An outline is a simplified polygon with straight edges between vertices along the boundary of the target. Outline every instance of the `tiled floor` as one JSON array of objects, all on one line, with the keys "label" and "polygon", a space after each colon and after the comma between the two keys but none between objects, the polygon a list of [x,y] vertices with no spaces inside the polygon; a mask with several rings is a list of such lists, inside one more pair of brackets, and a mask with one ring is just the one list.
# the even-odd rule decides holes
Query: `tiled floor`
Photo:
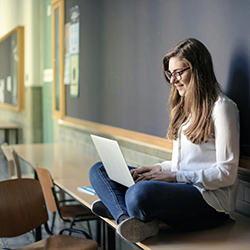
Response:
[{"label": "tiled floor", "polygon": [[[12,238],[8,238],[0,239],[0,249],[5,248],[16,248],[28,245],[34,242],[34,236],[32,232],[31,232],[24,235],[18,237]],[[0,182],[9,178],[8,167],[7,161],[5,159],[2,153],[1,148],[0,151]],[[54,228],[53,233],[57,234],[60,230],[68,226],[69,224],[62,222],[62,220],[58,217],[60,216],[56,216],[55,224]],[[87,230],[86,222],[80,222],[82,223],[77,223],[77,227],[78,229]],[[42,229],[42,237],[44,238],[48,237],[47,233],[45,231],[43,226]],[[49,215],[51,219],[51,214],[49,214]],[[94,223],[96,222],[92,222],[90,223]],[[50,219],[49,222],[51,221]],[[49,225],[50,227],[50,222]]]}]

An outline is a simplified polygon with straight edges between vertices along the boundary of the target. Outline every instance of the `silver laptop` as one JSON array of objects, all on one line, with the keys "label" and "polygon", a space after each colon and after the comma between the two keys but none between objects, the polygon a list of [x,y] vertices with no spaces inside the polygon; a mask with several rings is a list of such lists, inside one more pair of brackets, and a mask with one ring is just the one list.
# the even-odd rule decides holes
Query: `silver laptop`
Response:
[{"label": "silver laptop", "polygon": [[133,185],[135,183],[129,170],[117,141],[109,139],[94,135],[90,135],[93,141],[101,160],[105,168],[110,179],[123,185],[129,187]]}]

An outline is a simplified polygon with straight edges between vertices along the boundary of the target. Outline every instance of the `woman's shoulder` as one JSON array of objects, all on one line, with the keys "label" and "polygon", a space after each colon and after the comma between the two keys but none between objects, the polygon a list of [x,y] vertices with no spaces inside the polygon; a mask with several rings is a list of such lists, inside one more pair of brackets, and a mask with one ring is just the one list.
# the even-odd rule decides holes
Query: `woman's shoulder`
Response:
[{"label": "woman's shoulder", "polygon": [[219,93],[218,97],[214,105],[214,108],[213,113],[219,111],[226,111],[224,112],[231,110],[229,111],[233,111],[233,110],[238,113],[238,111],[237,104],[231,99],[223,93]]},{"label": "woman's shoulder", "polygon": [[221,91],[218,95],[217,99],[215,103],[215,106],[226,105],[230,105],[230,106],[232,105],[236,107],[237,109],[237,104],[231,99],[222,92]]}]

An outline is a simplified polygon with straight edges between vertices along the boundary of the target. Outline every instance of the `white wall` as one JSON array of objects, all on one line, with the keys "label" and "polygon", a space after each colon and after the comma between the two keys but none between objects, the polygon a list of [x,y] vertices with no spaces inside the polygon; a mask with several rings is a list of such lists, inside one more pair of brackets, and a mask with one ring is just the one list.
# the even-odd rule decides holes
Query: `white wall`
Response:
[{"label": "white wall", "polygon": [[0,0],[0,38],[2,37],[18,26],[24,26],[25,30],[25,86],[42,86],[41,71],[41,67],[42,63],[41,56],[41,49],[40,51],[42,41],[41,28],[41,23],[42,19],[41,13],[42,9],[41,6],[42,0]]}]

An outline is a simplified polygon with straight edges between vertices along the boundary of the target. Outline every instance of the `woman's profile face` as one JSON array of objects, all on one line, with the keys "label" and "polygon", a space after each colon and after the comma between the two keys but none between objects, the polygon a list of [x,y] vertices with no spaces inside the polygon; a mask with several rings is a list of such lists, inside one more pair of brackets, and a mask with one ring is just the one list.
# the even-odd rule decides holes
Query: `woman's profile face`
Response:
[{"label": "woman's profile face", "polygon": [[[191,72],[190,68],[182,72],[180,72],[180,71],[187,68],[188,66],[185,62],[178,57],[171,57],[169,60],[169,66],[168,70],[172,75],[170,82],[172,84],[176,87],[180,96],[185,96],[191,77]],[[179,72],[181,73],[173,74],[175,72]],[[176,77],[174,76],[178,75],[181,77]],[[181,78],[180,79],[180,80],[177,79]]]}]

